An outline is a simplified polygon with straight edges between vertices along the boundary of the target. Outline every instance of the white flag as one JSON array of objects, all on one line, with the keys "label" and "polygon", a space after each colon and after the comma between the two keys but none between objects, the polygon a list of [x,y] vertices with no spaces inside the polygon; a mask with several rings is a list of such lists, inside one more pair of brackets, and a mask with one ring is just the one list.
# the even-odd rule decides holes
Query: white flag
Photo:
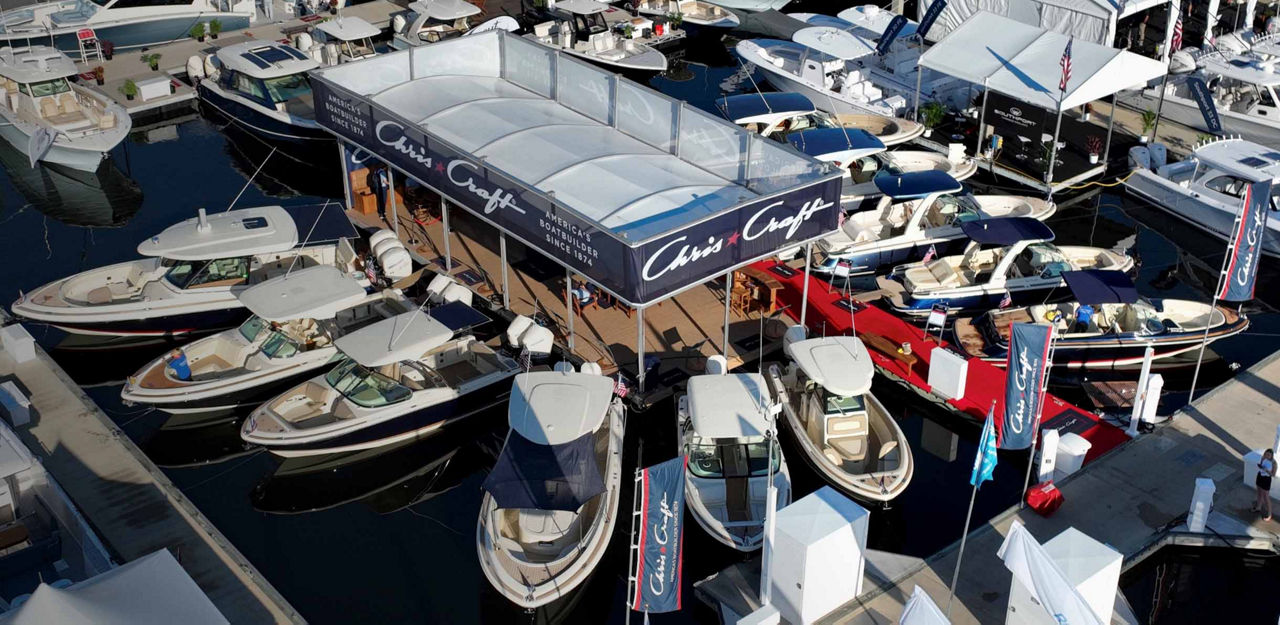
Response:
[{"label": "white flag", "polygon": [[932,600],[928,593],[916,585],[912,594],[904,608],[897,625],[950,625],[950,621]]},{"label": "white flag", "polygon": [[1018,581],[1029,590],[1033,598],[1038,601],[1051,617],[1060,625],[1104,625],[1102,621],[1068,579],[1064,573],[1023,525],[1015,520],[997,554]]}]

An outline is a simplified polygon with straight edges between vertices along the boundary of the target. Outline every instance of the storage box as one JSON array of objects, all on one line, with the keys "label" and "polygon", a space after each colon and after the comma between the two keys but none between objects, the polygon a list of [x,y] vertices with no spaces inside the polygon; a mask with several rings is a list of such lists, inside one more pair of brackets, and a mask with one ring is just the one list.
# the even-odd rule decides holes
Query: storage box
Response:
[{"label": "storage box", "polygon": [[1060,435],[1058,443],[1058,449],[1055,460],[1054,480],[1058,481],[1076,472],[1082,467],[1084,460],[1092,445],[1089,441],[1074,433]]},{"label": "storage box", "polygon": [[139,96],[143,101],[148,101],[168,96],[171,94],[170,83],[171,79],[167,76],[159,76],[137,81],[136,84],[138,88]]}]

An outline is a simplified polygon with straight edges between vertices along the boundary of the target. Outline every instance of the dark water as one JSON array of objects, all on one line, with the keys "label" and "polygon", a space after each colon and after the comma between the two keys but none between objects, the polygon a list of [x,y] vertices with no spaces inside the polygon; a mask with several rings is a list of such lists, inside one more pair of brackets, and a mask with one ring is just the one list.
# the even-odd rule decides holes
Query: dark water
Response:
[{"label": "dark water", "polygon": [[[167,347],[163,344],[87,352],[55,331],[32,327],[56,358],[155,460],[170,466],[165,472],[311,623],[522,622],[528,620],[590,623],[623,621],[628,516],[623,510],[609,552],[591,580],[553,613],[524,614],[506,603],[481,576],[474,547],[481,482],[500,445],[505,414],[500,409],[429,440],[378,454],[313,466],[284,465],[264,452],[245,449],[238,440],[238,415],[225,415],[200,422],[122,406],[118,397],[120,380]],[[250,136],[229,133],[220,125],[198,118],[177,125],[177,139],[150,143],[138,132],[114,156],[114,167],[97,176],[79,178],[26,167],[25,157],[1,146],[0,222],[7,245],[0,246],[0,262],[10,270],[0,277],[0,296],[10,302],[17,292],[84,269],[132,258],[138,241],[203,207],[223,211],[243,192],[235,206],[317,204],[335,199],[342,189],[334,154],[326,152],[302,161],[275,153],[247,185],[272,149]],[[916,455],[913,485],[888,509],[872,511],[871,546],[923,557],[959,538],[970,489],[967,482],[979,428],[912,399],[896,388],[877,380],[876,392],[899,419]],[[1111,190],[1062,210],[1052,221],[1060,242],[1135,247],[1142,260],[1138,283],[1147,295],[1205,299],[1212,288],[1223,245]],[[726,84],[735,91],[755,88],[722,45],[690,51],[690,62],[651,84],[706,109]],[[1221,358],[1201,376],[1206,384],[1226,379],[1234,367],[1247,367],[1280,346],[1280,319],[1267,302],[1269,284],[1278,284],[1274,267],[1263,265],[1262,300],[1245,306],[1254,324],[1248,333],[1214,345]],[[685,611],[652,617],[655,622],[709,622],[715,617],[694,599],[691,584],[742,557],[716,544],[690,523],[685,563]],[[629,419],[625,460],[628,469],[668,458],[676,451],[671,405],[659,405]],[[982,523],[1018,500],[1026,455],[1002,454],[995,479],[978,494],[974,522]],[[822,485],[783,437],[797,497]],[[1169,373],[1167,407],[1184,402],[1189,374]],[[1079,376],[1060,380],[1067,391]]]},{"label": "dark water", "polygon": [[1188,625],[1217,622],[1271,624],[1280,616],[1273,593],[1280,582],[1280,557],[1273,553],[1252,551],[1223,547],[1164,547],[1121,576],[1120,586],[1138,618],[1150,625]]}]

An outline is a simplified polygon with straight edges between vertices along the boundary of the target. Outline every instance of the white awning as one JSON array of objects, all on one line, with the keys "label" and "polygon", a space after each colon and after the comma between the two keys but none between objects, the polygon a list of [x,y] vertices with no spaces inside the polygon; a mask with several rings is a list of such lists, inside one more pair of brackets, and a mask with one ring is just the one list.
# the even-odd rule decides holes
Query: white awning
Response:
[{"label": "white awning", "polygon": [[584,373],[551,371],[527,373],[516,376],[509,402],[509,425],[519,434],[533,443],[545,445],[557,445],[567,443],[599,428],[608,410],[613,394],[613,380],[605,376]]},{"label": "white awning", "polygon": [[316,29],[335,39],[343,41],[351,41],[378,36],[380,31],[364,19],[357,17],[339,15],[335,18],[321,23]]},{"label": "white awning", "polygon": [[173,225],[139,245],[137,250],[140,255],[183,260],[201,260],[245,256],[286,251],[299,244],[299,234],[294,220],[286,210],[278,206],[264,206],[207,214],[203,224],[199,217],[188,219]]},{"label": "white awning", "polygon": [[296,319],[331,319],[339,312],[359,304],[366,296],[365,288],[332,265],[319,265],[296,270],[246,289],[237,296],[240,302],[254,314],[267,321],[284,322]]},{"label": "white awning", "polygon": [[757,373],[722,375],[701,375],[690,378],[688,384],[688,402],[693,431],[700,437],[718,439],[750,439],[763,437],[769,429],[768,413],[772,400],[762,376]]},{"label": "white awning", "polygon": [[[927,35],[928,40],[936,42],[943,41],[965,21],[980,12],[987,11],[1016,20],[1021,23],[1040,27],[1067,35],[1073,35],[1079,40],[1105,45],[1114,44],[1117,20],[1171,1],[1167,0],[1027,0],[950,0]],[[919,3],[918,16],[922,18],[934,0],[923,0]],[[1148,32],[1149,37],[1152,28],[1159,29],[1160,25],[1151,23]]]},{"label": "white awning", "polygon": [[809,379],[814,381],[833,394],[845,397],[863,395],[870,390],[874,374],[874,366],[863,343],[854,336],[832,336],[801,341],[786,345],[787,352]]},{"label": "white awning", "polygon": [[1062,73],[1060,62],[1069,39],[1066,35],[1049,31],[984,11],[976,14],[920,57],[921,66],[973,83],[1033,105],[1055,111],[1083,105],[1124,90],[1144,86],[1149,81],[1165,74],[1165,64],[1147,57],[1076,39],[1072,45],[1072,73],[1064,96],[1058,91]]},{"label": "white awning", "polygon": [[418,0],[409,4],[408,8],[414,12],[441,21],[450,21],[479,14],[483,11],[479,7],[464,0]]},{"label": "white awning", "polygon": [[443,344],[452,337],[453,331],[439,321],[419,310],[414,310],[373,324],[339,338],[335,342],[336,348],[365,367],[379,367],[398,362],[417,359],[430,350]]}]

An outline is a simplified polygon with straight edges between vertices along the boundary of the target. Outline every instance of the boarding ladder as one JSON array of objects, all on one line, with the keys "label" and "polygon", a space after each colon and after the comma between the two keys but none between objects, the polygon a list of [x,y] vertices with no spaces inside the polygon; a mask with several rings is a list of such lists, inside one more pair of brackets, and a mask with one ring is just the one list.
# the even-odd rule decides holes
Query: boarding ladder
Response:
[{"label": "boarding ladder", "polygon": [[93,60],[102,61],[103,59],[100,43],[94,30],[90,28],[85,28],[77,31],[76,35],[79,47],[81,62],[87,63]]}]

